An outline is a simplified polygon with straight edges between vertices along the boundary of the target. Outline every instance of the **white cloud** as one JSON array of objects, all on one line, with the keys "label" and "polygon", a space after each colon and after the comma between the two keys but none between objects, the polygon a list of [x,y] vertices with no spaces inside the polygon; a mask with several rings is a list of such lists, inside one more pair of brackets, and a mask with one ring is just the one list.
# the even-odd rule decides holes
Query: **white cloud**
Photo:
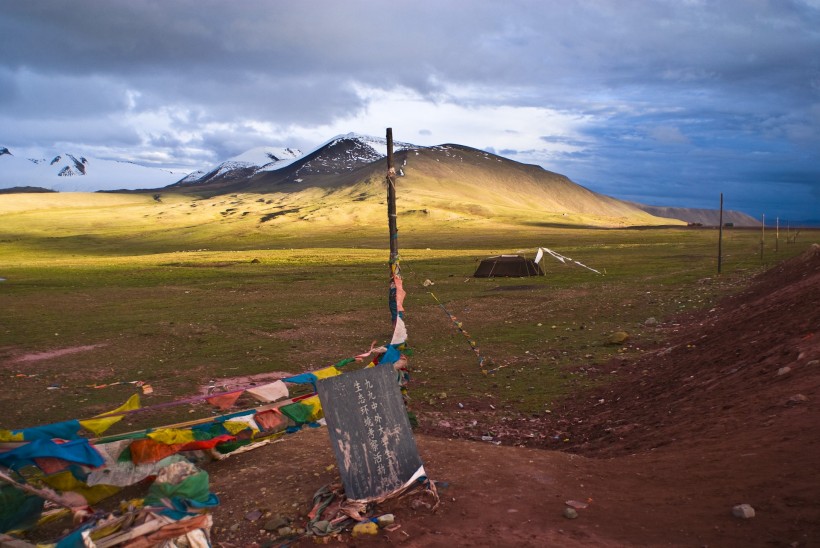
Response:
[{"label": "white cloud", "polygon": [[651,138],[663,144],[689,144],[690,142],[689,138],[684,135],[678,127],[670,126],[658,126],[649,129],[648,133]]},{"label": "white cloud", "polygon": [[[422,145],[456,143],[482,149],[491,146],[497,149],[527,150],[540,149],[547,151],[574,152],[582,149],[578,145],[565,142],[581,140],[581,129],[590,121],[590,116],[559,111],[545,107],[483,104],[478,100],[482,95],[481,90],[467,88],[449,89],[434,102],[409,89],[401,88],[386,90],[359,85],[356,90],[367,105],[363,110],[347,117],[341,117],[326,125],[310,127],[290,127],[283,132],[298,140],[313,140],[319,143],[328,136],[352,131],[365,134],[382,135],[386,127],[393,127],[394,138]],[[544,143],[543,135],[558,137],[554,142]],[[462,100],[465,96],[469,99],[465,105]]]}]

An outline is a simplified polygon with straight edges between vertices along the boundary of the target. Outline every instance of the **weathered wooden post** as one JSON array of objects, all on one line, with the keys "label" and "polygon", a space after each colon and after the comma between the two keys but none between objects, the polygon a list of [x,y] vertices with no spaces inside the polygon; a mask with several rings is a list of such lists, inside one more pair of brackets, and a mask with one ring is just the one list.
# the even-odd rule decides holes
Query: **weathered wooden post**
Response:
[{"label": "weathered wooden post", "polygon": [[762,227],[760,245],[760,258],[761,262],[763,261],[764,251],[765,229],[765,214],[762,214]]},{"label": "weathered wooden post", "polygon": [[723,193],[720,193],[720,202],[719,225],[718,255],[717,262],[717,271],[719,275],[722,271],[722,249],[723,227],[723,204],[724,202]]},{"label": "weathered wooden post", "polygon": [[386,178],[387,186],[387,200],[389,235],[390,235],[390,254],[389,258],[390,274],[390,306],[393,323],[395,325],[399,311],[396,307],[396,292],[397,290],[396,279],[401,277],[399,262],[396,196],[395,179],[396,181],[396,173],[394,165],[392,128],[386,128],[387,154],[387,174]]}]

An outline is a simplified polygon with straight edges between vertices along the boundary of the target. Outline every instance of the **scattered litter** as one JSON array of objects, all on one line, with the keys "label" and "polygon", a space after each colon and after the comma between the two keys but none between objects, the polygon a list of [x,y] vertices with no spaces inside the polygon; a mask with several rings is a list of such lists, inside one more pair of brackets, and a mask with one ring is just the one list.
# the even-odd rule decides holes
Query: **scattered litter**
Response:
[{"label": "scattered litter", "polygon": [[352,536],[355,538],[359,536],[370,535],[378,535],[378,525],[373,522],[365,522],[363,523],[359,523],[355,525],[352,531]]},{"label": "scattered litter", "polygon": [[388,526],[393,525],[395,521],[395,516],[392,514],[385,514],[378,517],[376,521],[379,527],[384,528]]},{"label": "scattered litter", "polygon": [[425,287],[428,287],[434,285],[434,281],[433,283],[430,279],[425,279],[423,283],[421,284]]}]

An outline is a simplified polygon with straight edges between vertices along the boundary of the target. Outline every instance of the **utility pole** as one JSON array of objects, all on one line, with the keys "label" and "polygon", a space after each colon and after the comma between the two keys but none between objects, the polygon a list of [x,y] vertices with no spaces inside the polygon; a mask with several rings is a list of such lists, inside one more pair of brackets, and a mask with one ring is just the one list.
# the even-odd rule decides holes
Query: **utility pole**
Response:
[{"label": "utility pole", "polygon": [[780,216],[776,217],[776,229],[775,252],[779,252],[779,217]]},{"label": "utility pole", "polygon": [[764,251],[765,229],[765,214],[766,213],[762,214],[762,227],[760,245],[760,258],[761,262],[763,261]]},{"label": "utility pole", "polygon": [[720,275],[722,271],[722,249],[723,227],[723,209],[724,199],[722,191],[720,194],[720,203],[719,226],[718,255],[717,262],[717,271]]}]

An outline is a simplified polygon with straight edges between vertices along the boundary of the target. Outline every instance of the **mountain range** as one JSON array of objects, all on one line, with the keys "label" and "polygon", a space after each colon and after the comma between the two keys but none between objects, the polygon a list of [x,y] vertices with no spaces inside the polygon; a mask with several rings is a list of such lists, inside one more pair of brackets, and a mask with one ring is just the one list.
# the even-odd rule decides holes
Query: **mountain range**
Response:
[{"label": "mountain range", "polygon": [[[308,208],[314,218],[318,215],[316,205],[325,204],[339,215],[361,219],[360,211],[365,204],[383,203],[386,147],[386,139],[353,134],[336,136],[307,154],[292,148],[257,147],[216,165],[184,175],[154,168],[63,153],[44,160],[18,158],[7,149],[0,149],[0,187],[40,187],[61,191],[122,190],[181,193],[209,197],[225,194],[278,194],[289,197],[289,201],[280,198],[282,217],[303,218]],[[402,191],[402,207],[407,212],[442,221],[462,219],[508,219],[531,224],[554,224],[612,226],[679,224],[717,225],[717,211],[680,208],[662,208],[623,201],[591,191],[566,177],[534,165],[523,164],[491,153],[456,144],[421,147],[406,143],[394,142],[395,162]],[[724,212],[724,221],[740,226],[760,225],[754,218],[738,212]]]},{"label": "mountain range", "polygon": [[25,158],[14,154],[8,148],[0,147],[0,188],[31,187],[63,192],[90,192],[104,190],[151,188],[168,185],[178,181],[182,174],[170,170],[148,167],[129,162],[98,159],[90,156],[68,153],[61,153],[39,158]]}]

